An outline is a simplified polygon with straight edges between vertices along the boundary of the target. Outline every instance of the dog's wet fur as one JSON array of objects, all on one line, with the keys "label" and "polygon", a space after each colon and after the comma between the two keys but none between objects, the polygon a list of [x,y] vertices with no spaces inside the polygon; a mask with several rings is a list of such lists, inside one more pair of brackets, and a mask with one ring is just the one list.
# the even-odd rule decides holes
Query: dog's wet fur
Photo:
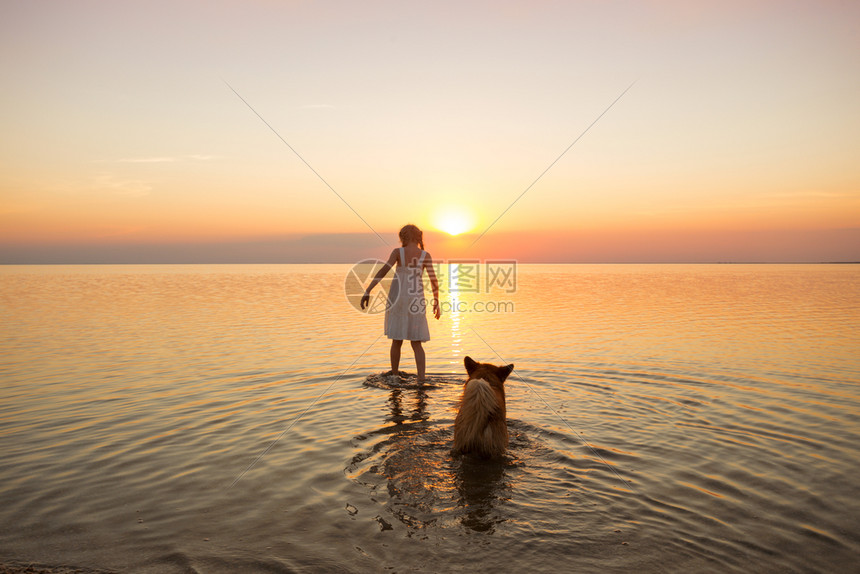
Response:
[{"label": "dog's wet fur", "polygon": [[504,382],[514,368],[513,364],[500,367],[485,363],[478,363],[468,356],[463,359],[468,376],[464,386],[463,393],[454,425],[454,443],[453,452],[459,454],[472,454],[487,458],[493,458],[503,456],[508,444]]}]

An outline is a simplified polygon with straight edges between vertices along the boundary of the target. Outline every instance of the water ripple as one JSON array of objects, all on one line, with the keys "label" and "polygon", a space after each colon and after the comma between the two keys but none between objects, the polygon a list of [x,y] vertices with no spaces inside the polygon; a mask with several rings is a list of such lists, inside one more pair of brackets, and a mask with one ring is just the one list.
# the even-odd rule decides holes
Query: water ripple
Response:
[{"label": "water ripple", "polygon": [[[0,403],[0,560],[29,560],[145,572],[316,571],[455,571],[480,566],[497,571],[790,572],[850,571],[860,553],[859,480],[860,411],[856,274],[850,267],[736,266],[582,266],[523,269],[514,313],[463,317],[436,322],[427,355],[436,384],[426,388],[366,388],[364,381],[388,361],[384,340],[359,359],[380,325],[343,302],[341,268],[207,267],[2,270],[0,313],[2,399]],[[453,420],[462,383],[461,354],[494,361],[495,351],[518,366],[506,384],[511,445],[502,460],[487,461],[451,455]]]}]

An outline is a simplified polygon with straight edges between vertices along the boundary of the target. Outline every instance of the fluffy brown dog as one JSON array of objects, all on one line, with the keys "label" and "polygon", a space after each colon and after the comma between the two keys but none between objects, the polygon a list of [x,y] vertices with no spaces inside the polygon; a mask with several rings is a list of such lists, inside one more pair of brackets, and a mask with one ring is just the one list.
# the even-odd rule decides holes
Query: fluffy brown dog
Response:
[{"label": "fluffy brown dog", "polygon": [[463,454],[472,453],[485,457],[496,457],[503,455],[508,443],[504,382],[514,368],[513,364],[500,367],[485,363],[478,363],[467,356],[464,361],[468,377],[465,384],[454,426],[454,452]]}]

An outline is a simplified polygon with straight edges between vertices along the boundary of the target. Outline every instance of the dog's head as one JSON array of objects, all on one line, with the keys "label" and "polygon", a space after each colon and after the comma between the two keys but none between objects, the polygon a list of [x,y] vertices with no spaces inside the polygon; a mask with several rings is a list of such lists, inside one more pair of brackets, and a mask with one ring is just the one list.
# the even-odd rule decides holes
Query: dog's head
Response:
[{"label": "dog's head", "polygon": [[468,375],[468,379],[484,379],[489,381],[496,380],[500,383],[504,382],[514,368],[513,364],[506,365],[501,367],[486,363],[479,363],[475,361],[467,355],[464,360],[465,367]]}]

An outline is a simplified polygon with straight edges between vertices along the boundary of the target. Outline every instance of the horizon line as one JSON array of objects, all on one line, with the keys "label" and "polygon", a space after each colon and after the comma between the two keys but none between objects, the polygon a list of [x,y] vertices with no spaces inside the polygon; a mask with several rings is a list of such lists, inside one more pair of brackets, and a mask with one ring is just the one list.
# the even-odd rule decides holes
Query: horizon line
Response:
[{"label": "horizon line", "polygon": [[[691,260],[685,261],[656,260],[644,261],[535,261],[495,258],[480,259],[480,263],[498,261],[511,262],[521,265],[855,265],[860,264],[860,260],[833,261],[825,260],[801,260],[779,261],[775,260],[745,261],[712,261],[708,260],[700,261]],[[23,266],[125,266],[150,265],[172,266],[211,265],[346,265],[355,264],[364,260],[335,262],[327,261],[219,261],[203,262],[199,261],[173,262],[164,261],[108,262],[101,261],[83,262],[56,262],[52,263],[36,262],[0,262],[2,267]],[[460,259],[455,261],[438,261],[439,264],[461,264],[464,260]]]}]

